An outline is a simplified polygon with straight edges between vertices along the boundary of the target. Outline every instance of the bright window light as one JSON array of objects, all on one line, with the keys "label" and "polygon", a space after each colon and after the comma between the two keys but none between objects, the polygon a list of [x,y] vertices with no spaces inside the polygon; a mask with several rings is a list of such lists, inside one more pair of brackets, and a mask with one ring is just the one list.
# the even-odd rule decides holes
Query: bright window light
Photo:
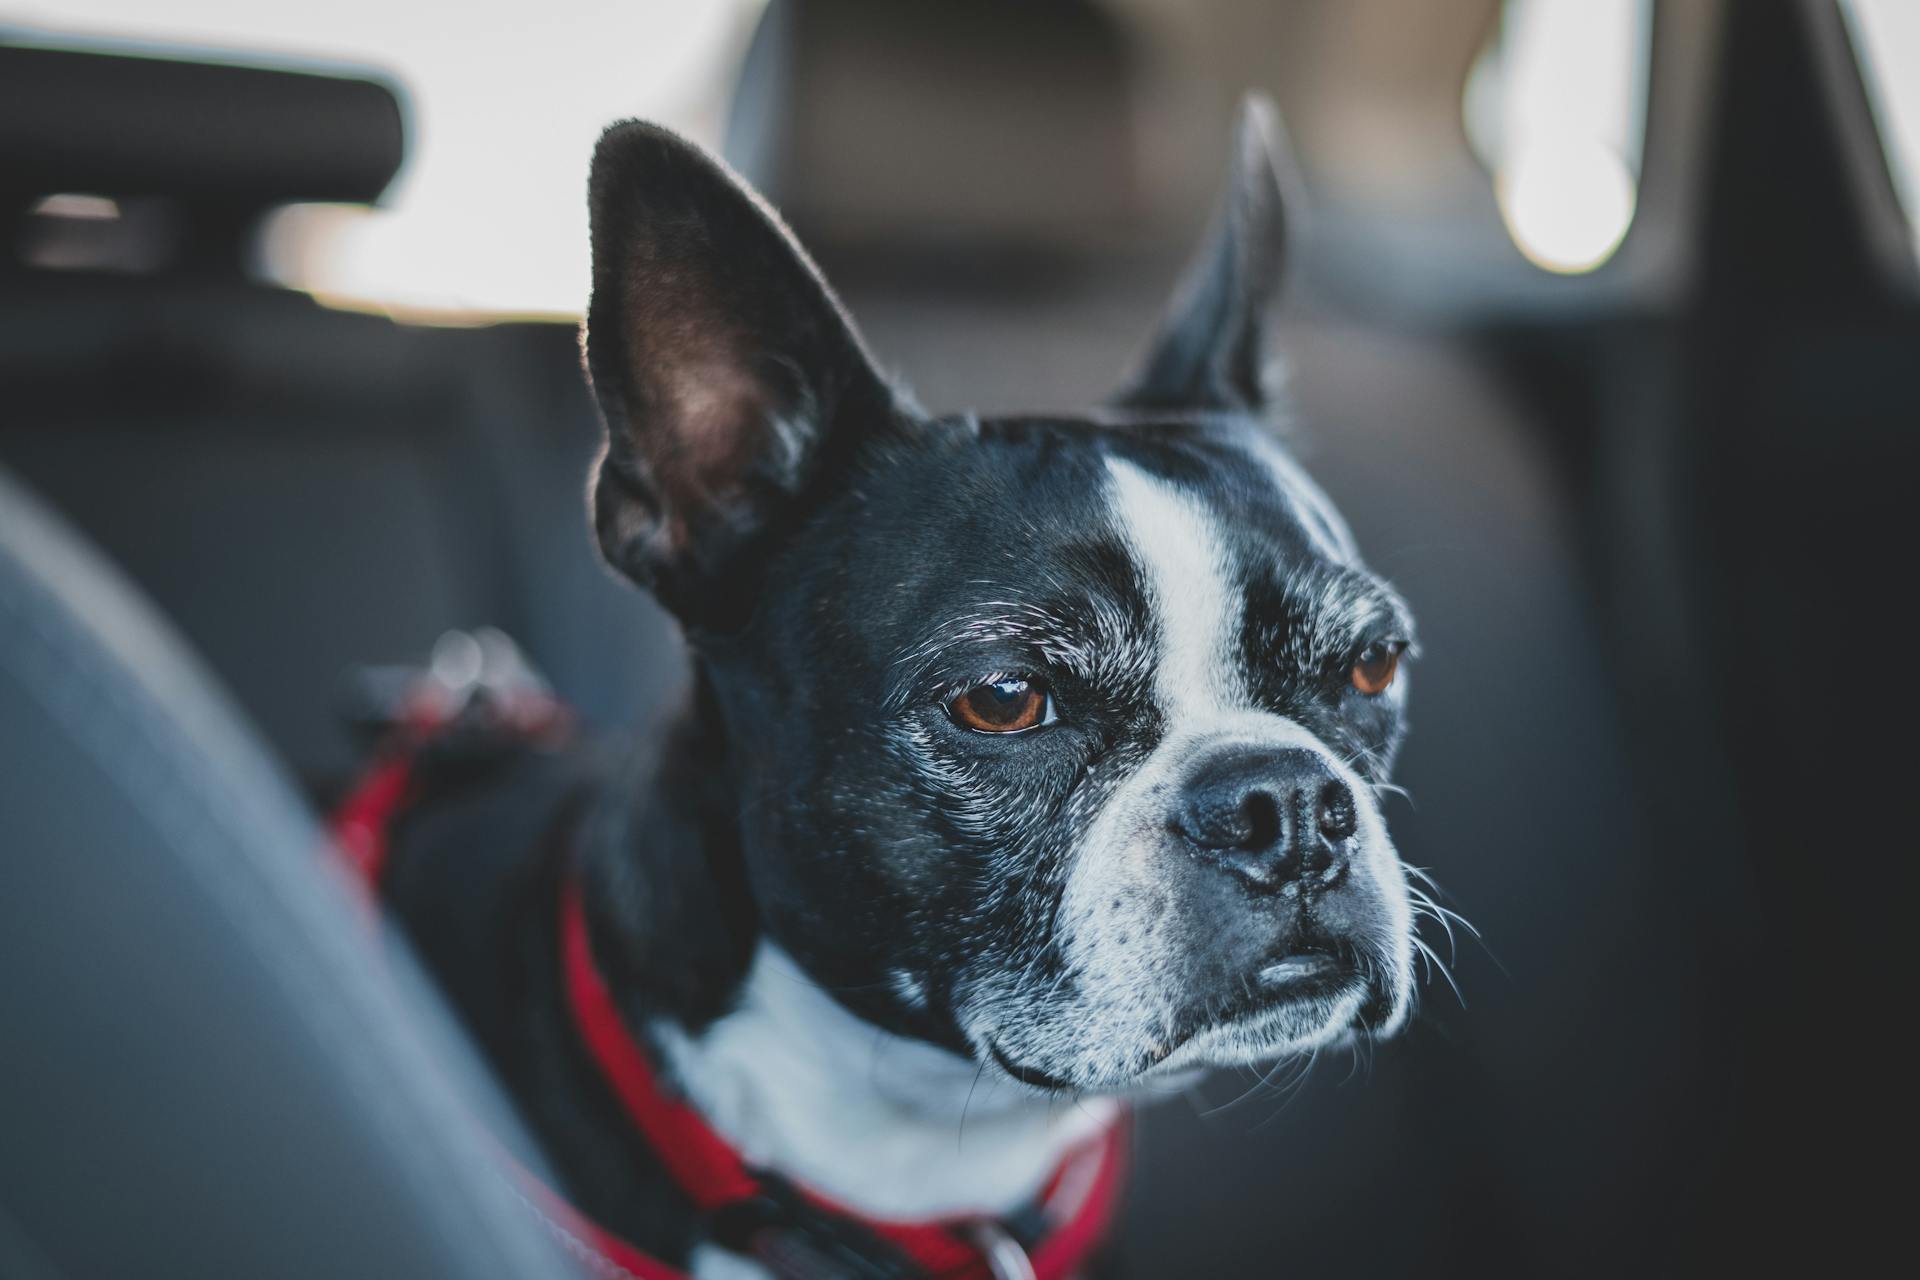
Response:
[{"label": "bright window light", "polygon": [[104,38],[211,52],[211,56],[377,69],[403,85],[409,101],[409,158],[378,211],[338,206],[298,206],[275,219],[266,246],[269,273],[329,300],[354,305],[448,313],[577,314],[585,303],[589,280],[585,180],[591,147],[604,125],[622,116],[653,118],[711,145],[719,140],[736,62],[762,0],[542,0],[475,0],[456,6],[388,0],[328,0],[320,5],[254,0],[28,0],[8,6],[9,35],[80,48]]},{"label": "bright window light", "polygon": [[1636,179],[1617,152],[1592,140],[1558,139],[1534,142],[1517,149],[1497,175],[1496,194],[1503,219],[1516,245],[1534,264],[1559,273],[1579,273],[1594,270],[1610,258],[1623,239],[1636,210]]},{"label": "bright window light", "polygon": [[1842,6],[1862,67],[1864,80],[1895,189],[1911,226],[1916,245],[1920,249],[1920,5],[1911,0],[1845,0]]},{"label": "bright window light", "polygon": [[1465,108],[1469,139],[1491,171],[1501,216],[1515,245],[1531,263],[1558,274],[1594,271],[1614,254],[1631,224],[1635,211],[1644,122],[1651,8],[1647,0],[1507,0],[1498,37],[1469,80]]}]

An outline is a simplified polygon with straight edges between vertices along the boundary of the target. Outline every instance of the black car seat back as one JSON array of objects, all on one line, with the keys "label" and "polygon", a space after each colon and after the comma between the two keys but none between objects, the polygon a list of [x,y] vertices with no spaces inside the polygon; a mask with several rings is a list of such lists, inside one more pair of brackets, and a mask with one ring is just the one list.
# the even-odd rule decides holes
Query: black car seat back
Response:
[{"label": "black car seat back", "polygon": [[14,481],[0,473],[0,968],[0,1134],[0,1275],[29,1276],[527,1277],[572,1274],[523,1197],[507,1157],[537,1168],[506,1109],[399,944],[383,948],[372,917],[333,868],[325,839],[282,774],[195,661],[125,581]]}]

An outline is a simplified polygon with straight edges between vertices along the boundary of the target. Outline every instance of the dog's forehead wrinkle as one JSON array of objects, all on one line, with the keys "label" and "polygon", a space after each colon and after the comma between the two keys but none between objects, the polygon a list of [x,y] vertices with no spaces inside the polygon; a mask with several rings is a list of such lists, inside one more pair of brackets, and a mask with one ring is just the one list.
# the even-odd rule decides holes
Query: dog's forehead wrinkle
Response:
[{"label": "dog's forehead wrinkle", "polygon": [[[894,669],[910,678],[914,671],[947,656],[1000,643],[1020,644],[1037,652],[1046,662],[1066,667],[1087,678],[1120,678],[1129,652],[1126,619],[1112,601],[1082,595],[1075,609],[1055,601],[986,600],[973,605],[962,615],[941,622],[893,661]],[[975,678],[987,672],[968,671]]]},{"label": "dog's forehead wrinkle", "polygon": [[1253,651],[1246,655],[1251,662],[1282,657],[1309,671],[1330,658],[1341,657],[1359,644],[1379,638],[1412,641],[1412,623],[1408,611],[1391,588],[1363,570],[1321,562],[1283,566],[1264,579],[1271,589],[1261,589],[1260,568],[1249,592],[1247,623]]}]

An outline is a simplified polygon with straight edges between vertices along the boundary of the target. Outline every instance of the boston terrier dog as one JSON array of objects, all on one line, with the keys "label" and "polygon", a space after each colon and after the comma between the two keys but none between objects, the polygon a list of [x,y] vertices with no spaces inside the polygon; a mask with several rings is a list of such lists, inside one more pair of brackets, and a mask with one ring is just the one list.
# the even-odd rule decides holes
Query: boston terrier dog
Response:
[{"label": "boston terrier dog", "polygon": [[[605,560],[678,617],[694,658],[687,705],[645,760],[608,769],[574,751],[528,750],[512,769],[428,790],[397,826],[386,892],[523,1110],[579,1216],[664,1264],[702,1274],[931,1274],[886,1239],[899,1223],[1008,1223],[1061,1180],[1063,1161],[1107,1133],[1125,1099],[1175,1087],[1212,1067],[1263,1063],[1398,1028],[1409,1015],[1414,896],[1378,803],[1402,733],[1413,625],[1404,601],[1363,563],[1342,517],[1290,456],[1278,433],[1267,338],[1286,240],[1277,121],[1255,100],[1239,121],[1231,181],[1206,242],[1138,370],[1108,405],[1073,417],[929,414],[876,367],[844,309],[774,212],[719,162],[662,128],[628,121],[603,134],[591,170],[593,285],[584,356],[608,435],[591,487],[592,524]],[[755,1180],[758,1226],[726,1226],[680,1165],[710,1146]],[[598,994],[615,1013],[585,1033],[565,936],[571,908]],[[984,1235],[984,1275],[1032,1274],[1012,1227]]]}]

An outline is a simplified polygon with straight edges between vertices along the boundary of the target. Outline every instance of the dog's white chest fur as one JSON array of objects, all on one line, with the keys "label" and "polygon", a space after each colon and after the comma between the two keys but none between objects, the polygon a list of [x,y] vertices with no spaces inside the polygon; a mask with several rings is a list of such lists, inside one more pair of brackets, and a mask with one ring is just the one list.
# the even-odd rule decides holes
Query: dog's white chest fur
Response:
[{"label": "dog's white chest fur", "polygon": [[737,1009],[696,1039],[669,1028],[660,1037],[669,1062],[708,1121],[751,1162],[765,1165],[864,1215],[907,1220],[1007,1212],[1036,1193],[1066,1153],[1112,1121],[1116,1103],[1102,1099],[1073,1104],[1046,1100],[945,1050],[883,1032],[843,1009],[776,946],[762,942]]}]

